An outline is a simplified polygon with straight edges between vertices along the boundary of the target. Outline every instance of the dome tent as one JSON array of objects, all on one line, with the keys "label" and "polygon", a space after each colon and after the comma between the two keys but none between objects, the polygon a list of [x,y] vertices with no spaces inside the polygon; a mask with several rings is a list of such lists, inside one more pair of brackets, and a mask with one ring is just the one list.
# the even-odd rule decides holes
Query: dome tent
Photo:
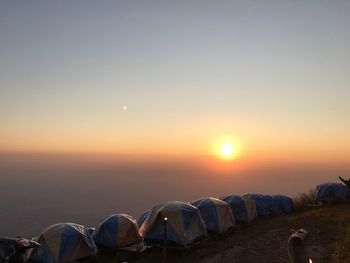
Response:
[{"label": "dome tent", "polygon": [[236,223],[240,224],[245,223],[249,223],[250,221],[248,215],[248,213],[245,201],[241,196],[237,195],[230,195],[220,198],[220,199],[226,202],[230,205],[233,215],[235,219]]},{"label": "dome tent", "polygon": [[86,228],[86,229],[91,236],[95,230],[95,228],[93,227],[90,227]]},{"label": "dome tent", "polygon": [[283,198],[282,203],[283,211],[286,213],[290,213],[292,212],[294,208],[294,204],[293,199],[287,196],[282,195]]},{"label": "dome tent", "polygon": [[247,213],[248,219],[248,223],[252,222],[258,215],[257,216],[256,205],[255,200],[248,196],[243,195],[241,197],[244,201]]},{"label": "dome tent", "polygon": [[[155,206],[151,209],[148,216],[141,226],[139,232],[146,244],[163,246],[165,237],[164,232],[164,228],[166,228],[167,246],[182,248],[189,248],[206,237],[207,233],[206,226],[201,216],[199,211],[195,206],[179,201],[173,201]],[[164,226],[165,222],[166,217],[166,226]]]},{"label": "dome tent", "polygon": [[243,196],[251,198],[255,201],[256,207],[256,209],[258,216],[266,216],[271,214],[272,212],[271,206],[272,202],[271,197],[267,197],[266,195],[258,194],[248,194]]},{"label": "dome tent", "polygon": [[278,213],[289,213],[293,211],[293,201],[291,198],[284,195],[272,195],[271,197],[273,198],[274,202],[276,202],[278,206]]},{"label": "dome tent", "polygon": [[350,188],[342,184],[338,183],[325,183],[317,186],[315,191],[315,195],[316,201],[326,202],[345,201],[350,198]]},{"label": "dome tent", "polygon": [[39,235],[38,239],[40,246],[32,250],[29,256],[29,261],[39,263],[62,263],[68,261],[77,260],[95,255],[97,251],[96,246],[91,236],[84,227],[84,226],[72,223],[60,223],[48,227]]},{"label": "dome tent", "polygon": [[264,195],[269,204],[269,209],[271,214],[275,215],[283,213],[282,212],[282,205],[281,198],[279,197],[274,197],[270,195]]},{"label": "dome tent", "polygon": [[117,249],[127,247],[141,242],[141,238],[138,233],[139,229],[135,219],[129,215],[123,214],[113,214],[100,222],[100,223],[93,233],[93,238],[97,246],[99,246],[110,249]]},{"label": "dome tent", "polygon": [[200,199],[192,202],[191,204],[197,207],[200,212],[202,217],[206,224],[207,230],[215,232],[224,233],[235,225],[235,220],[233,215],[229,204],[223,201],[216,198],[206,198],[204,199]]},{"label": "dome tent", "polygon": [[151,211],[145,211],[147,212],[143,212],[140,216],[137,223],[139,227],[141,226],[148,216],[150,212]]}]

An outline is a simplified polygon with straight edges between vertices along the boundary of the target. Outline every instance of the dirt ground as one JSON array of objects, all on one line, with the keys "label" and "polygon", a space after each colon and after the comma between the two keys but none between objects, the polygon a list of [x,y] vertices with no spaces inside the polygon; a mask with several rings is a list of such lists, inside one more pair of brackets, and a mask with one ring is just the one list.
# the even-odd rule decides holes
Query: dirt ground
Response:
[{"label": "dirt ground", "polygon": [[[350,263],[350,204],[341,204],[322,208],[305,210],[286,215],[272,216],[264,218],[259,218],[249,226],[242,227],[238,227],[231,233],[224,236],[209,237],[207,241],[195,248],[188,251],[167,251],[167,263],[179,262],[184,263],[190,262],[215,263],[285,263],[290,262],[287,247],[287,242],[293,230],[303,228],[307,230],[309,234],[307,242],[307,247],[308,255],[314,263]],[[134,260],[130,260],[127,262],[149,263],[163,262],[163,254],[161,249],[152,249],[144,254],[141,258]]]},{"label": "dirt ground", "polygon": [[163,252],[163,248],[152,248],[147,250],[141,254],[107,254],[103,253],[94,260],[93,263],[114,263],[118,262],[155,263],[192,263],[196,262],[207,263],[286,263],[291,262],[288,254],[287,245],[288,240],[293,231],[302,228],[308,231],[309,234],[306,242],[308,258],[311,258],[313,263],[350,263],[350,203],[346,203],[326,207],[300,210],[287,215],[283,215],[271,216],[257,219],[248,226],[238,226],[230,233],[223,235],[210,235],[207,240],[190,250],[174,250],[168,249],[166,255],[166,261],[164,261]]},{"label": "dirt ground", "polygon": [[[287,250],[287,241],[290,235],[292,229],[304,228],[308,231],[309,235],[307,242],[306,242],[308,254],[312,261],[317,263],[336,262],[350,262],[350,247],[346,248],[349,252],[341,256],[337,255],[337,250],[342,242],[345,234],[342,230],[350,226],[350,206],[348,207],[331,207],[323,208],[294,215],[290,215],[286,216],[286,223],[281,225],[277,223],[275,228],[272,223],[271,229],[263,233],[259,234],[255,237],[242,244],[238,244],[199,261],[205,263],[227,263],[225,262],[240,263],[259,262],[263,263],[282,262],[290,262]],[[278,217],[271,220],[278,221]],[[249,231],[248,227],[246,230]]]}]

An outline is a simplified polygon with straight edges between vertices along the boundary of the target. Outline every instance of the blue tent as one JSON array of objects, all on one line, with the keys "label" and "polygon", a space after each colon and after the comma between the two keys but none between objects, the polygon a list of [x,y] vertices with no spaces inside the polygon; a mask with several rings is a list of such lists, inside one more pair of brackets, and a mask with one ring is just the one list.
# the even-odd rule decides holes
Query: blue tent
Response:
[{"label": "blue tent", "polygon": [[273,203],[272,197],[267,197],[266,195],[258,194],[247,194],[249,195],[244,195],[251,198],[255,201],[256,207],[256,209],[258,216],[266,216],[271,214],[273,209],[271,209],[271,206],[275,206],[271,203]]},{"label": "blue tent", "polygon": [[90,227],[86,228],[87,232],[92,236],[92,235],[95,230],[95,228],[93,227]]},{"label": "blue tent", "polygon": [[265,195],[265,197],[267,200],[268,201],[271,214],[277,215],[275,214],[281,214],[283,212],[282,205],[282,198],[278,196],[275,196]]},{"label": "blue tent", "polygon": [[[199,211],[195,206],[179,201],[174,201],[155,206],[151,209],[149,214],[141,226],[139,233],[143,238],[144,242],[151,245],[170,246],[182,248],[187,248],[192,246],[204,239],[207,235],[206,226],[201,216]],[[165,233],[165,228],[166,230],[166,236]]]},{"label": "blue tent", "polygon": [[140,216],[137,223],[139,227],[141,226],[148,216],[150,212],[151,211],[145,211],[147,212],[143,212]]},{"label": "blue tent", "polygon": [[64,263],[64,262],[77,260],[95,255],[97,251],[96,246],[91,236],[83,226],[71,223],[59,223],[51,226],[47,228],[39,235],[38,239],[40,246],[31,251],[29,258],[31,262],[52,263]]},{"label": "blue tent", "polygon": [[315,191],[315,195],[316,201],[328,202],[341,201],[345,201],[350,198],[350,188],[342,184],[338,183],[325,183],[317,186]]},{"label": "blue tent", "polygon": [[272,195],[272,197],[274,201],[278,206],[277,213],[289,213],[293,211],[293,203],[292,199],[286,196],[282,195]]},{"label": "blue tent", "polygon": [[229,204],[224,201],[220,200],[216,198],[206,198],[204,199],[200,199],[192,202],[192,205],[196,206],[199,210],[206,224],[207,230],[215,232],[224,233],[235,225],[235,220],[233,215]]},{"label": "blue tent", "polygon": [[130,216],[125,214],[114,214],[101,221],[101,222],[98,226],[93,233],[93,238],[96,244],[97,245],[106,248],[111,249],[115,249],[124,248],[141,242],[141,238],[138,233],[139,229],[137,225],[136,220]]},{"label": "blue tent", "polygon": [[235,219],[236,223],[240,224],[243,223],[249,223],[248,212],[244,201],[242,197],[238,195],[229,195],[227,196],[221,198],[221,199],[229,204],[231,208],[233,215]]},{"label": "blue tent", "polygon": [[293,198],[287,197],[289,196],[284,196],[283,205],[282,204],[284,212],[287,213],[291,213],[293,211],[294,207],[294,203],[292,199]]}]

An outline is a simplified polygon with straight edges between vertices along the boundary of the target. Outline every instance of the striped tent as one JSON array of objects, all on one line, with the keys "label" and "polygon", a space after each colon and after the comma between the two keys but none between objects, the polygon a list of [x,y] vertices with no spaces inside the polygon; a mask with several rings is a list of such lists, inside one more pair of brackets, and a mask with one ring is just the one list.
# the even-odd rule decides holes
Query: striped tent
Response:
[{"label": "striped tent", "polygon": [[221,198],[221,199],[229,204],[231,208],[233,215],[235,219],[237,224],[243,224],[250,223],[256,216],[255,201],[251,198],[247,196],[232,195],[228,195]]},{"label": "striped tent", "polygon": [[216,198],[207,198],[203,199],[200,199],[192,202],[191,204],[195,206],[199,209],[200,213],[206,224],[207,230],[210,231],[222,233],[226,232],[235,225],[235,220],[233,215],[229,204],[223,201]]},{"label": "striped tent", "polygon": [[152,245],[169,246],[173,247],[186,248],[190,247],[202,240],[207,236],[206,226],[201,216],[199,211],[195,206],[179,201],[173,201],[164,204],[158,205],[152,208],[148,216],[141,226],[139,232],[145,243]]},{"label": "striped tent", "polygon": [[93,238],[97,246],[98,246],[110,249],[115,249],[124,248],[141,242],[141,238],[138,233],[139,229],[135,219],[129,215],[123,214],[113,214],[100,222],[100,223],[93,233]]},{"label": "striped tent", "polygon": [[39,235],[38,239],[40,246],[32,250],[28,258],[32,261],[30,262],[45,263],[61,263],[80,259],[96,255],[97,249],[91,236],[84,227],[84,226],[72,223],[58,223],[47,228]]}]

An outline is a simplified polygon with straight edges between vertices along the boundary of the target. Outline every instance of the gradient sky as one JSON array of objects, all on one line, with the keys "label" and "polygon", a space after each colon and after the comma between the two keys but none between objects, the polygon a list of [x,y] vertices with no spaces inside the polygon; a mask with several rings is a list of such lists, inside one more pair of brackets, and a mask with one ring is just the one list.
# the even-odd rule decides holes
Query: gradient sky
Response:
[{"label": "gradient sky", "polygon": [[0,2],[0,152],[43,152],[47,151],[136,153],[203,154],[210,152],[214,140],[225,134],[238,139],[242,145],[242,155],[259,156],[273,155],[284,159],[295,158],[346,160],[350,157],[350,26],[350,1],[344,1],[161,1],[10,1]]}]

